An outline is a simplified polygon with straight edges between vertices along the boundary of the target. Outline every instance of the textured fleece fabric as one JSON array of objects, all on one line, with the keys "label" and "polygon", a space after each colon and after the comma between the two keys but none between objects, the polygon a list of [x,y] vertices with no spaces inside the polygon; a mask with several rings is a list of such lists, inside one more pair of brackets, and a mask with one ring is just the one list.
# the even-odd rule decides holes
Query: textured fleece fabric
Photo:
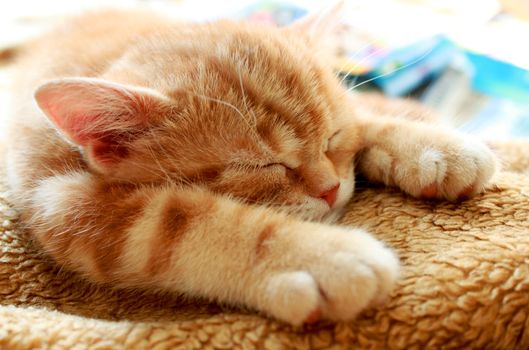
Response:
[{"label": "textured fleece fabric", "polygon": [[529,140],[494,144],[504,163],[504,170],[498,174],[485,194],[461,203],[427,202],[410,198],[396,190],[377,187],[361,189],[348,207],[343,224],[363,227],[395,249],[401,258],[403,274],[398,287],[386,304],[363,313],[357,321],[339,324],[324,323],[298,328],[293,328],[258,315],[252,311],[226,307],[172,295],[148,294],[135,291],[117,290],[88,283],[75,275],[61,270],[36,250],[24,234],[16,213],[5,198],[6,184],[0,184],[0,349],[207,349],[252,349],[256,348],[335,349],[528,349],[529,343]]}]

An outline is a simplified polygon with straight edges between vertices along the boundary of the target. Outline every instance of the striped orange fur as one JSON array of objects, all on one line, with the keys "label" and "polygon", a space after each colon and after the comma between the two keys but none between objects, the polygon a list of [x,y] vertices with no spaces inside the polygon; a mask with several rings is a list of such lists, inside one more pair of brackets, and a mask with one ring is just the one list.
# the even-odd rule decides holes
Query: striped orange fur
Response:
[{"label": "striped orange fur", "polygon": [[355,163],[368,179],[399,187],[411,195],[450,199],[482,191],[495,170],[495,156],[482,144],[449,129],[423,122],[427,114],[416,105],[348,93],[338,82],[318,47],[323,33],[335,19],[335,13],[306,20],[284,29],[225,21],[203,24],[177,23],[154,14],[110,11],[84,15],[69,21],[55,31],[31,43],[18,56],[19,75],[14,84],[14,108],[10,122],[7,167],[13,199],[26,221],[26,227],[56,262],[93,280],[119,286],[178,292],[251,307],[292,324],[314,321],[314,315],[333,320],[349,320],[369,305],[388,296],[398,276],[399,262],[391,250],[362,230],[321,223],[337,216],[353,194]]}]

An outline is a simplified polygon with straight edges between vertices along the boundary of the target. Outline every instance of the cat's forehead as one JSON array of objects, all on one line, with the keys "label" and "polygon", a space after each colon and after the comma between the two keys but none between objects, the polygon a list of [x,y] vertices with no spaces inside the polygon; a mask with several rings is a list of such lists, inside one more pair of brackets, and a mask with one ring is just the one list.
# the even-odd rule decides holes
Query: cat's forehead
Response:
[{"label": "cat's forehead", "polygon": [[284,135],[293,135],[300,140],[315,139],[323,136],[331,126],[335,105],[335,94],[336,80],[331,72],[330,67],[322,65],[304,42],[283,33],[273,28],[255,28],[244,26],[227,34],[226,44],[216,48],[215,57],[209,57],[206,63],[206,70],[211,69],[211,74],[216,77],[212,80],[218,85],[226,84],[225,88],[235,95],[238,102],[243,105],[245,110],[257,118],[258,129],[265,134],[268,129]]},{"label": "cat's forehead", "polygon": [[[332,130],[332,122],[336,107],[336,80],[330,68],[320,63],[301,40],[283,35],[278,29],[253,27],[244,25],[238,26],[228,23],[222,31],[219,25],[199,42],[178,45],[172,49],[174,54],[165,72],[171,72],[159,78],[167,80],[171,89],[169,95],[177,100],[187,94],[192,95],[195,103],[187,103],[188,113],[215,123],[219,134],[232,136],[226,138],[258,136],[274,153],[286,156],[302,152],[319,152]],[[251,123],[253,132],[245,127]]]}]

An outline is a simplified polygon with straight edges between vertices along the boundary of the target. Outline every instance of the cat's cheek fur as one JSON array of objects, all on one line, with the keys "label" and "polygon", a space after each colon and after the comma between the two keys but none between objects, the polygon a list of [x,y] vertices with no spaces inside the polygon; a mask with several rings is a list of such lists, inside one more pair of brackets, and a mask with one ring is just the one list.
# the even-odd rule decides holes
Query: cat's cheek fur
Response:
[{"label": "cat's cheek fur", "polygon": [[333,210],[339,210],[343,208],[349,201],[353,197],[355,189],[355,180],[354,167],[351,165],[349,172],[346,177],[340,177],[340,186],[338,192],[336,201],[334,205]]}]

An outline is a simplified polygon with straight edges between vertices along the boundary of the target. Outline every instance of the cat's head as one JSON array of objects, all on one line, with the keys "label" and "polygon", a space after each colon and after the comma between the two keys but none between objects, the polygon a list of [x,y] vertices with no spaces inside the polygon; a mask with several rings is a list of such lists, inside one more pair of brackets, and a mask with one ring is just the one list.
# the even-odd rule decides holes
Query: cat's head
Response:
[{"label": "cat's head", "polygon": [[304,19],[291,27],[282,29],[227,22],[181,26],[161,31],[140,42],[98,78],[66,78],[50,82],[40,87],[36,94],[37,103],[67,140],[80,147],[91,169],[112,179],[142,183],[157,183],[168,181],[183,183],[201,183],[216,192],[229,194],[250,202],[283,205],[300,212],[303,216],[317,218],[345,204],[352,194],[354,186],[353,154],[359,149],[358,130],[353,127],[346,93],[332,72],[332,62],[325,62],[318,53],[318,38],[336,18],[336,11],[330,11],[330,15]]}]

